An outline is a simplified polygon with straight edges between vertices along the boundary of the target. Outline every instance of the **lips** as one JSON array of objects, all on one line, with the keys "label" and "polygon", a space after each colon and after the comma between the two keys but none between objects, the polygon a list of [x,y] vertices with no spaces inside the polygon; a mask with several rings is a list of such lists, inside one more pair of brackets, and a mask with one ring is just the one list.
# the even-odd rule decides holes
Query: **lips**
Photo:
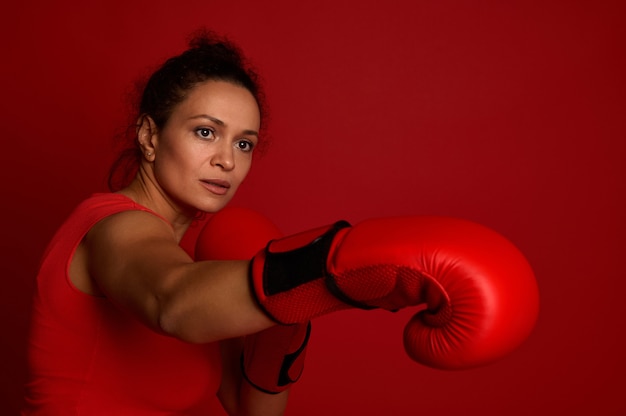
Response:
[{"label": "lips", "polygon": [[207,179],[201,181],[204,187],[212,193],[216,195],[225,195],[228,191],[231,186],[229,182],[223,180],[217,179]]}]

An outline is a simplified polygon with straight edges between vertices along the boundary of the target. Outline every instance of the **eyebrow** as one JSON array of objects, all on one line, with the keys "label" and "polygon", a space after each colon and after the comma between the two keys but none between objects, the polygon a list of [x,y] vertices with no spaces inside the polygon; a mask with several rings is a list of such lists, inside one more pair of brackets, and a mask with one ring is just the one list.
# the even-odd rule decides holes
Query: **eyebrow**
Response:
[{"label": "eyebrow", "polygon": [[[189,118],[190,120],[197,119],[207,119],[219,125],[220,126],[225,126],[226,124],[225,122],[215,117],[205,114],[201,114],[199,115],[193,116]],[[247,129],[242,132],[247,135],[252,135],[259,136],[259,133],[256,131]]]}]

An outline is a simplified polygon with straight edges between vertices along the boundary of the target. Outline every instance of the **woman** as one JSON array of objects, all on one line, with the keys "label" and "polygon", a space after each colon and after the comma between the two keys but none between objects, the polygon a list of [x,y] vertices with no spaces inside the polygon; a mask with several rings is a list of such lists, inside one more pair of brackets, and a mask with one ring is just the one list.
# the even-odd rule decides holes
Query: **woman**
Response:
[{"label": "woman", "polygon": [[[248,262],[194,262],[178,244],[189,226],[202,212],[216,212],[226,205],[248,173],[262,124],[261,94],[254,72],[247,67],[235,46],[208,33],[199,34],[184,53],[167,61],[149,80],[142,94],[132,151],[122,155],[112,172],[112,183],[127,176],[128,167],[135,176],[114,193],[95,195],[83,203],[56,235],[47,250],[38,279],[29,355],[31,377],[27,387],[25,414],[204,414],[220,383],[222,369],[238,369],[238,365],[222,363],[216,342],[262,330],[274,324],[253,302],[246,277]],[[241,374],[226,374],[218,395],[229,414],[281,414],[285,406],[287,392],[271,396],[240,382]]]},{"label": "woman", "polygon": [[[28,384],[26,414],[149,415],[206,413],[215,392],[230,415],[280,415],[285,408],[289,386],[297,377],[303,348],[308,338],[307,323],[311,318],[350,307],[395,311],[408,306],[423,305],[404,331],[405,348],[413,360],[438,368],[466,368],[488,363],[513,350],[529,333],[537,316],[538,300],[534,275],[522,254],[503,237],[474,223],[439,217],[403,217],[368,220],[353,227],[344,221],[273,241],[249,261],[194,261],[178,244],[192,221],[203,212],[216,213],[209,223],[214,223],[249,171],[255,146],[259,145],[263,111],[256,79],[232,45],[203,36],[196,39],[188,51],[166,62],[148,81],[141,100],[131,167],[136,169],[132,180],[114,193],[96,195],[81,204],[57,233],[45,253],[38,279],[30,347],[31,379]],[[246,239],[253,230],[237,233]],[[199,242],[216,234],[208,231]],[[236,340],[246,334],[243,346]],[[225,346],[221,355],[218,340]]]}]

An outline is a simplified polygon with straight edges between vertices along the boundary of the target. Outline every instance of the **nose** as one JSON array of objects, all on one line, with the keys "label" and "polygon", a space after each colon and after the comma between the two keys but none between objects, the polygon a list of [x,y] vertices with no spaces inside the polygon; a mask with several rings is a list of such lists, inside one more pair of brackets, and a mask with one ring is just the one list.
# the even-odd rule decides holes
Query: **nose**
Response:
[{"label": "nose", "polygon": [[234,158],[234,150],[232,146],[224,141],[217,148],[211,159],[211,165],[222,168],[224,170],[229,171],[233,169],[235,165]]}]

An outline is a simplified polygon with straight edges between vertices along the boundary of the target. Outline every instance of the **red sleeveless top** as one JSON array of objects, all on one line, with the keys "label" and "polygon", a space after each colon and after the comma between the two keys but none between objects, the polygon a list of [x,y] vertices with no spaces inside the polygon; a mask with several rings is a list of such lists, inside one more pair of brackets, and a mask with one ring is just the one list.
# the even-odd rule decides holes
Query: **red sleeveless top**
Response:
[{"label": "red sleeveless top", "polygon": [[72,256],[82,239],[92,226],[105,217],[127,210],[140,210],[156,214],[121,194],[95,194],[80,204],[56,233],[45,252],[37,279],[33,308],[32,325],[28,348],[29,368],[29,380],[26,386],[26,403],[22,415],[170,415],[174,414],[195,415],[207,415],[214,406],[221,377],[221,363],[218,343],[202,345],[190,344],[154,332],[124,311],[117,308],[106,298],[88,295],[75,288],[70,280],[68,272]]}]

